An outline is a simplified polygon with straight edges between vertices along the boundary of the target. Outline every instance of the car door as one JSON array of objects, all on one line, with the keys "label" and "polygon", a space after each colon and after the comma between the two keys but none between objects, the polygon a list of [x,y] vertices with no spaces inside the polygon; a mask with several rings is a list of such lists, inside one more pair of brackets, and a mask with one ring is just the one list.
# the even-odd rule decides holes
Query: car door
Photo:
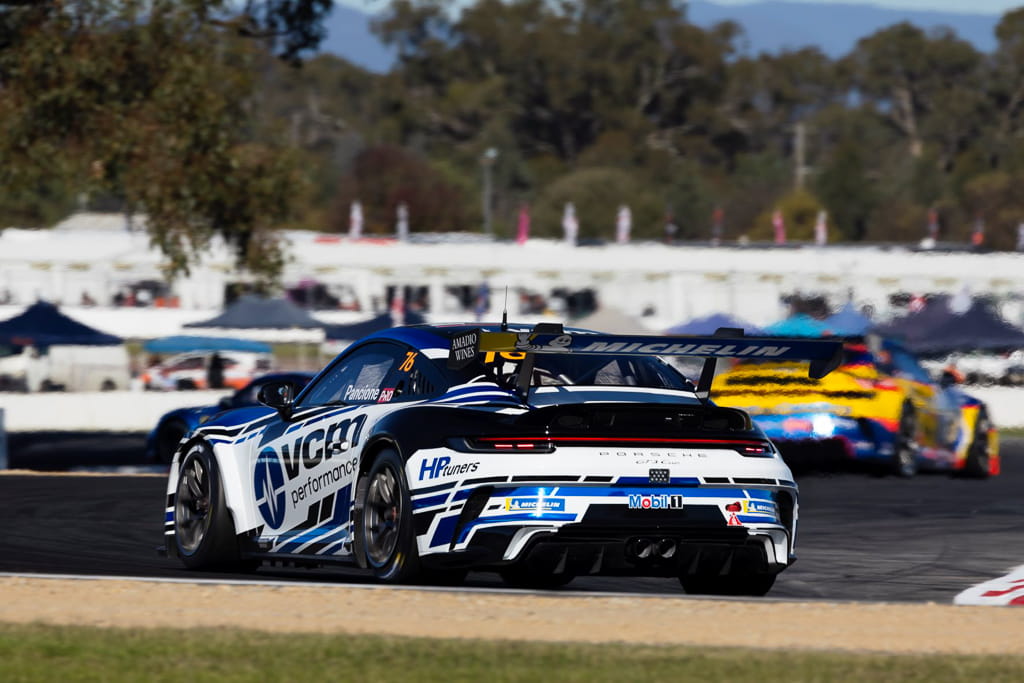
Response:
[{"label": "car door", "polygon": [[264,524],[259,537],[260,548],[270,553],[339,556],[351,553],[351,508],[361,451],[370,427],[383,413],[390,409],[387,382],[404,357],[403,349],[391,343],[377,342],[360,346],[341,357],[299,396],[290,421],[277,418],[264,429],[253,455],[253,500]]},{"label": "car door", "polygon": [[894,349],[892,355],[894,364],[901,376],[906,379],[910,394],[924,431],[924,445],[939,449],[945,452],[950,450],[957,437],[959,425],[959,408],[946,392],[940,388],[912,354],[904,349]]}]

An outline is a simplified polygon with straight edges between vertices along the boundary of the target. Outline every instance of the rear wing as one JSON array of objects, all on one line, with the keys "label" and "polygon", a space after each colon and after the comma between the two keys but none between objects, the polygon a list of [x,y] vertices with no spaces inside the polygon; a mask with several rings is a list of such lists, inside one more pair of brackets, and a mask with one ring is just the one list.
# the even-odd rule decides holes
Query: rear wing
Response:
[{"label": "rear wing", "polygon": [[705,362],[697,389],[698,397],[707,398],[717,359],[725,358],[810,361],[808,376],[817,379],[824,377],[842,363],[842,340],[798,339],[766,337],[746,337],[740,328],[719,328],[713,336],[678,336],[620,335],[565,332],[561,324],[539,323],[530,331],[496,331],[472,330],[452,336],[448,364],[451,368],[463,368],[482,354],[489,352],[503,353],[520,352],[526,354],[520,369],[519,390],[525,393],[532,372],[534,354],[630,355],[651,356],[678,356],[704,358]]}]

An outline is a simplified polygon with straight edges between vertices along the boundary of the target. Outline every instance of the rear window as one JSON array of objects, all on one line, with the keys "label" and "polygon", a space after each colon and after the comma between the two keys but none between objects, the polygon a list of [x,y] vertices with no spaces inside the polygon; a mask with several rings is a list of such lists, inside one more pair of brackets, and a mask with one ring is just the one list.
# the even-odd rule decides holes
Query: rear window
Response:
[{"label": "rear window", "polygon": [[[656,357],[613,355],[580,355],[536,354],[530,386],[624,386],[667,389],[692,390],[693,386],[682,374]],[[484,353],[479,360],[460,370],[448,370],[452,375],[453,384],[491,381],[510,387],[515,385],[525,354],[519,353]]]}]

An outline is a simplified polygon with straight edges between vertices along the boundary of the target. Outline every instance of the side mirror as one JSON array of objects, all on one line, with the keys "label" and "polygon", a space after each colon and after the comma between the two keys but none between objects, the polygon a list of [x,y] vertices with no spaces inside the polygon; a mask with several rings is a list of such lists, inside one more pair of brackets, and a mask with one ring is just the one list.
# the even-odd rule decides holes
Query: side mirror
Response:
[{"label": "side mirror", "polygon": [[259,403],[275,409],[284,420],[289,420],[292,414],[295,394],[295,388],[292,382],[286,381],[277,381],[275,382],[270,382],[260,388],[257,398]]},{"label": "side mirror", "polygon": [[220,399],[217,404],[220,409],[224,410],[228,409],[232,407],[232,401],[230,396],[225,396]]}]

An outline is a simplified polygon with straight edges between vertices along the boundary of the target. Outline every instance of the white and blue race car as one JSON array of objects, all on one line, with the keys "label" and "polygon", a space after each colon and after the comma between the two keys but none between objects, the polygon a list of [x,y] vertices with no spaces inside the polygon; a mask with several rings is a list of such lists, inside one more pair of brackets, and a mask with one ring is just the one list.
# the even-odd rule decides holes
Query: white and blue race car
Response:
[{"label": "white and blue race car", "polygon": [[[167,486],[165,537],[167,552],[192,569],[254,569],[262,562],[304,565],[354,564],[389,582],[458,581],[470,570],[498,571],[511,586],[554,587],[589,574],[678,577],[687,592],[763,596],[793,559],[798,511],[797,485],[773,444],[742,410],[716,406],[708,397],[716,357],[810,359],[810,374],[822,377],[842,356],[838,342],[744,337],[739,330],[724,330],[712,337],[609,336],[545,323],[527,327],[456,325],[395,328],[369,336],[345,350],[297,395],[289,382],[271,383],[263,389],[260,406],[223,413],[186,435],[175,454]],[[705,359],[700,381],[692,383],[658,356],[691,356]]]}]

